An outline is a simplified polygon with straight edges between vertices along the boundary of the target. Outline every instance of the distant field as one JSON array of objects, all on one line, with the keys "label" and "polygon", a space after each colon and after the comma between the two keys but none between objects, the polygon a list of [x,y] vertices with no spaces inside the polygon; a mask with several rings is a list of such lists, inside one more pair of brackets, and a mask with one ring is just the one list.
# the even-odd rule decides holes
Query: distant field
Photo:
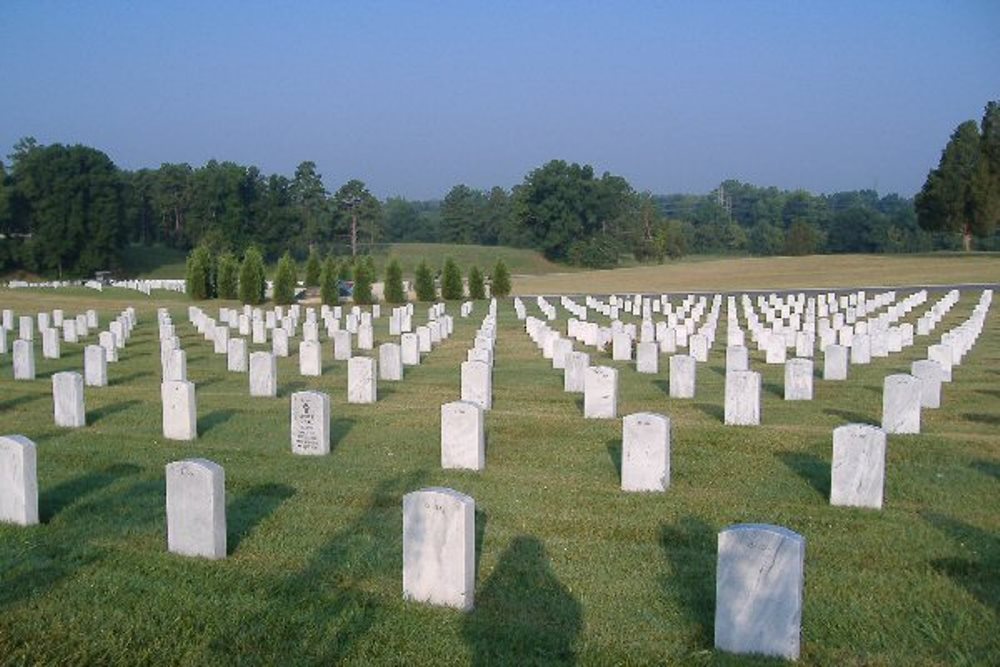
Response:
[{"label": "distant field", "polygon": [[[577,269],[548,261],[541,253],[531,250],[503,247],[451,244],[418,243],[414,244],[390,244],[387,251],[377,252],[374,256],[379,277],[383,275],[385,266],[392,256],[399,260],[406,278],[412,277],[419,262],[423,259],[435,270],[440,268],[447,257],[453,258],[465,274],[474,264],[488,274],[498,259],[503,259],[512,274],[545,274],[553,272],[571,272]],[[161,246],[131,246],[124,251],[123,266],[126,275],[153,279],[184,278],[186,252]],[[300,266],[300,271],[304,271],[304,261]],[[273,265],[268,268],[270,274],[274,269]],[[340,262],[347,257],[338,257]]]},{"label": "distant field", "polygon": [[661,265],[598,271],[576,272],[570,274],[550,273],[546,275],[514,276],[514,294],[568,294],[586,292],[671,292],[688,290],[761,289],[861,286],[888,286],[1000,282],[1000,253],[965,255],[950,253],[921,255],[822,255],[802,257],[732,258],[697,261],[682,260]]}]

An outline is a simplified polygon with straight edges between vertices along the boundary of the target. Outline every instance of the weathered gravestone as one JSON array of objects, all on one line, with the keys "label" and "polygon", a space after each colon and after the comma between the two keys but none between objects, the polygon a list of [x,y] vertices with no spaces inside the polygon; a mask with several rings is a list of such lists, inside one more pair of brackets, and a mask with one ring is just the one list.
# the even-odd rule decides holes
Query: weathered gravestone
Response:
[{"label": "weathered gravestone", "polygon": [[617,417],[618,372],[615,368],[601,366],[589,367],[584,375],[584,418],[613,419]]},{"label": "weathered gravestone", "polygon": [[920,419],[922,384],[918,378],[905,374],[896,374],[885,377],[883,387],[882,414],[882,429],[889,434],[916,434],[920,432]]},{"label": "weathered gravestone", "polygon": [[13,368],[14,380],[35,380],[35,367],[33,341],[20,338],[14,341],[12,348]]},{"label": "weathered gravestone", "polygon": [[715,649],[738,654],[758,654],[795,660],[799,657],[804,569],[805,540],[802,536],[782,527],[762,524],[738,524],[719,532],[716,581]]},{"label": "weathered gravestone", "polygon": [[334,360],[348,360],[352,357],[351,338],[351,332],[344,330],[339,330],[334,332],[333,336],[334,354]]},{"label": "weathered gravestone", "polygon": [[485,464],[484,412],[480,404],[462,400],[441,405],[441,468],[454,469],[482,470]]},{"label": "weathered gravestone", "polygon": [[168,354],[166,358],[166,363],[163,369],[163,381],[187,381],[187,375],[186,352],[181,349],[172,349]]},{"label": "weathered gravestone", "polygon": [[741,345],[727,346],[726,353],[726,372],[741,371],[745,371],[749,370],[749,357],[748,348]]},{"label": "weathered gravestone", "polygon": [[659,345],[655,342],[642,342],[637,344],[636,353],[636,369],[638,373],[651,374],[656,374],[659,370],[658,364],[659,356]]},{"label": "weathered gravestone", "polygon": [[317,377],[322,374],[321,343],[314,341],[304,341],[299,344],[298,352],[300,375]]},{"label": "weathered gravestone", "polygon": [[258,397],[275,397],[277,393],[277,365],[275,356],[268,352],[258,351],[250,354],[249,377],[250,395]]},{"label": "weathered gravestone", "polygon": [[348,362],[348,403],[363,404],[375,403],[377,399],[377,364],[375,359],[366,357],[352,357]]},{"label": "weathered gravestone", "polygon": [[932,360],[927,359],[915,361],[911,365],[911,374],[919,379],[921,383],[921,408],[936,409],[940,407],[941,393],[943,378],[943,371],[940,364]]},{"label": "weathered gravestone", "polygon": [[467,361],[462,363],[460,372],[461,382],[460,396],[462,401],[475,403],[485,410],[490,410],[492,406],[492,369],[488,364],[478,361]]},{"label": "weathered gravestone", "polygon": [[85,382],[86,386],[105,387],[108,383],[106,352],[104,348],[98,345],[87,345],[84,350],[84,368]]},{"label": "weathered gravestone", "polygon": [[448,488],[433,487],[406,494],[403,499],[403,598],[413,601],[456,608],[463,611],[470,611],[474,604],[475,564],[475,504],[473,498]]},{"label": "weathered gravestone", "polygon": [[378,361],[379,379],[387,381],[403,381],[404,367],[400,345],[393,343],[384,343],[379,346],[379,357]]},{"label": "weathered gravestone", "polygon": [[39,523],[37,476],[37,456],[35,443],[21,434],[0,436],[0,522],[25,526]]},{"label": "weathered gravestone", "polygon": [[241,338],[230,338],[227,349],[227,370],[231,372],[237,372],[242,373],[247,372],[248,366],[248,351],[246,339]]},{"label": "weathered gravestone", "polygon": [[325,393],[313,391],[294,392],[291,397],[291,449],[294,454],[307,455],[325,455],[330,453],[330,397]]},{"label": "weathered gravestone", "polygon": [[813,360],[803,358],[794,358],[787,361],[785,365],[784,382],[784,400],[813,400]]},{"label": "weathered gravestone", "polygon": [[665,491],[670,483],[670,419],[659,414],[645,412],[627,415],[623,418],[621,472],[621,486],[623,491]]},{"label": "weathered gravestone", "polygon": [[84,402],[84,384],[82,375],[76,372],[60,372],[52,375],[52,384],[55,424],[61,427],[78,428],[86,425],[86,420]]},{"label": "weathered gravestone", "polygon": [[589,367],[589,354],[582,352],[571,352],[567,357],[564,372],[564,392],[581,393],[585,392],[585,378],[586,372]]},{"label": "weathered gravestone", "polygon": [[42,335],[42,350],[43,358],[48,359],[60,359],[61,355],[60,338],[57,330],[52,328],[46,328],[41,331]]},{"label": "weathered gravestone", "polygon": [[823,379],[829,381],[839,381],[847,379],[848,369],[849,364],[848,359],[848,348],[840,345],[828,345],[824,351],[824,370]]},{"label": "weathered gravestone", "polygon": [[223,468],[212,461],[196,458],[169,463],[166,467],[166,493],[168,550],[181,555],[217,559],[226,558],[226,536],[225,478]]},{"label": "weathered gravestone", "polygon": [[847,424],[833,430],[833,453],[831,471],[830,505],[862,507],[881,509],[883,504],[883,496],[885,464],[886,434],[881,428],[864,424]]},{"label": "weathered gravestone", "polygon": [[162,423],[164,437],[173,440],[193,440],[197,438],[197,413],[195,383],[184,381],[164,381],[161,385]]},{"label": "weathered gravestone", "polygon": [[725,391],[724,424],[729,425],[759,425],[761,413],[761,374],[751,371],[735,371],[725,375]]},{"label": "weathered gravestone", "polygon": [[669,368],[669,394],[671,398],[694,398],[696,383],[696,360],[688,355],[675,355],[670,357]]},{"label": "weathered gravestone", "polygon": [[405,366],[415,366],[420,364],[420,356],[418,339],[415,333],[403,333],[401,337],[401,347],[402,361]]}]

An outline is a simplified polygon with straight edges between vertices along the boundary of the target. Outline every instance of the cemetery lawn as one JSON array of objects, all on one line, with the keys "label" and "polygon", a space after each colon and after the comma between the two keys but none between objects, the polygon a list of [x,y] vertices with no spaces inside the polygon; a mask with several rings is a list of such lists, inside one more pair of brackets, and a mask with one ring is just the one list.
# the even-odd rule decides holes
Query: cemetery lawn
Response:
[{"label": "cemetery lawn", "polygon": [[[0,664],[328,665],[580,664],[777,664],[713,651],[716,535],[733,522],[773,523],[795,530],[807,539],[801,663],[809,665],[999,664],[1000,647],[1000,306],[994,301],[982,336],[943,389],[941,410],[924,410],[921,436],[889,436],[884,511],[829,506],[832,429],[848,422],[879,423],[883,376],[907,370],[940,334],[968,317],[980,291],[967,291],[934,333],[903,352],[851,370],[847,383],[815,381],[815,401],[787,403],[781,397],[783,366],[766,366],[756,351],[750,361],[763,375],[762,427],[723,426],[724,322],[707,364],[699,364],[695,400],[668,398],[664,354],[658,376],[638,375],[631,366],[590,350],[591,361],[619,368],[619,414],[659,411],[672,419],[672,484],[663,495],[620,492],[621,420],[583,420],[581,395],[562,393],[562,377],[531,343],[508,300],[500,304],[493,409],[486,416],[487,462],[483,473],[440,470],[439,408],[459,396],[459,366],[487,309],[481,301],[467,320],[450,304],[456,332],[397,383],[380,382],[377,405],[346,404],[346,362],[332,361],[332,344],[323,339],[324,376],[299,378],[296,356],[279,360],[279,398],[249,398],[247,375],[226,372],[226,363],[188,322],[184,297],[147,297],[133,292],[0,290],[0,306],[24,314],[60,307],[70,314],[97,307],[103,328],[128,303],[138,307],[139,323],[118,364],[109,364],[110,387],[86,389],[87,427],[69,431],[53,426],[50,375],[82,368],[83,345],[62,344],[62,360],[44,360],[36,343],[37,381],[13,382],[10,355],[0,355],[0,434],[22,433],[37,443],[41,525],[28,528],[0,524]],[[427,486],[449,486],[476,499],[476,610],[466,614],[402,600],[402,495]],[[166,553],[164,465],[190,456],[209,458],[225,468],[229,557],[213,562]],[[156,305],[169,308],[188,358],[188,376],[197,386],[199,440],[189,443],[165,441],[161,436]],[[289,394],[308,387],[331,394],[333,443],[329,457],[298,457],[289,452]],[[965,261],[980,275],[999,260],[960,259],[940,282],[960,279]],[[377,321],[376,344],[387,341],[387,315]],[[621,287],[576,282],[576,288],[606,292]],[[414,325],[425,322],[427,307],[417,304]],[[726,283],[728,288],[759,286],[749,279]],[[935,291],[909,321],[940,297]],[[223,303],[200,304],[214,316]],[[813,258],[850,263],[857,258]],[[886,277],[908,275],[889,267]]]},{"label": "cemetery lawn", "polygon": [[623,291],[676,292],[687,290],[764,290],[794,288],[815,288],[886,287],[912,285],[993,284],[1000,282],[1000,253],[934,253],[919,255],[819,255],[803,257],[685,258],[656,266],[647,265],[611,270],[523,276],[515,276],[512,283],[514,293],[524,295],[547,294],[578,294],[589,289],[604,294]]}]

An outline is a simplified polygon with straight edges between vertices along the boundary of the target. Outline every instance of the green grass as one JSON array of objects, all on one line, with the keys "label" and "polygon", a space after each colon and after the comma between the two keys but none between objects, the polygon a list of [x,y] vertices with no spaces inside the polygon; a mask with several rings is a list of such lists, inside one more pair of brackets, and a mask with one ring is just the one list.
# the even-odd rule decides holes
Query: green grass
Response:
[{"label": "green grass", "polygon": [[[1000,481],[1000,316],[995,303],[982,337],[943,391],[943,408],[924,412],[923,435],[889,437],[885,510],[880,512],[831,507],[827,502],[832,428],[851,421],[879,422],[882,377],[908,368],[930,341],[852,372],[847,384],[816,381],[814,402],[789,404],[780,399],[781,369],[752,360],[764,376],[763,425],[754,429],[722,426],[724,321],[707,365],[699,365],[695,400],[669,399],[664,374],[648,377],[592,351],[592,361],[620,368],[619,414],[650,409],[672,418],[672,485],[665,494],[623,494],[619,489],[621,420],[583,420],[580,396],[562,393],[562,378],[534,347],[506,301],[501,307],[494,382],[494,408],[487,416],[487,468],[480,474],[439,469],[439,405],[458,397],[460,363],[486,308],[482,305],[402,383],[380,383],[377,406],[346,404],[346,363],[332,361],[331,344],[324,342],[324,376],[300,379],[295,357],[279,361],[279,399],[249,399],[246,375],[232,374],[186,321],[186,301],[150,301],[141,295],[0,291],[0,305],[23,313],[63,306],[69,313],[96,306],[104,324],[128,302],[139,308],[140,323],[120,362],[109,367],[110,387],[86,389],[88,427],[68,431],[53,426],[49,375],[82,366],[82,345],[64,344],[61,361],[38,360],[38,381],[13,382],[9,356],[0,356],[0,433],[22,433],[37,442],[41,526],[0,526],[0,664],[541,664],[772,664],[717,654],[712,650],[716,534],[736,521],[777,523],[803,534],[807,541],[802,646],[803,664],[996,664],[1000,659],[1000,514],[995,507]],[[473,496],[477,506],[476,609],[469,615],[405,602],[401,593],[401,497],[409,491],[440,484]],[[196,455],[217,461],[226,471],[229,557],[220,563],[183,558],[166,553],[164,464]],[[155,307],[170,307],[197,390],[200,438],[191,444],[161,438]],[[289,393],[305,387],[330,392],[333,412],[333,452],[323,459],[291,455],[288,434]],[[967,317],[979,292],[966,292],[935,335]],[[387,339],[384,318],[376,334]]]},{"label": "green grass", "polygon": [[125,248],[122,253],[122,264],[123,274],[130,277],[136,277],[150,279],[184,279],[186,272],[186,263],[187,253],[182,250],[159,245],[152,246],[132,245]]}]

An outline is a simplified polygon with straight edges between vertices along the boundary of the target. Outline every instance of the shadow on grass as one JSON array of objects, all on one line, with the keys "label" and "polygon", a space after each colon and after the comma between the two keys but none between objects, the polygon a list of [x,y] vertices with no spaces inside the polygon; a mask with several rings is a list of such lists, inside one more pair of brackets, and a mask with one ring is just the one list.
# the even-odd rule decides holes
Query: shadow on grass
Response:
[{"label": "shadow on grass", "polygon": [[856,412],[832,408],[823,409],[825,414],[843,419],[848,423],[856,423],[878,425],[879,421],[873,417]]},{"label": "shadow on grass", "polygon": [[984,389],[979,389],[981,390],[976,390],[976,394],[977,393],[994,398],[1000,398],[1000,390]]},{"label": "shadow on grass", "polygon": [[774,454],[777,458],[793,472],[799,476],[805,481],[824,499],[828,499],[830,492],[830,464],[816,456],[809,453],[793,451],[785,451]]},{"label": "shadow on grass", "polygon": [[257,525],[271,514],[286,500],[295,494],[295,489],[285,484],[268,483],[255,486],[249,489],[230,503],[227,509],[227,542],[229,554],[234,552],[245,537],[249,535]]},{"label": "shadow on grass", "polygon": [[1000,462],[983,460],[978,460],[971,463],[970,467],[985,475],[1000,481]]},{"label": "shadow on grass", "polygon": [[623,442],[621,438],[615,438],[617,439],[608,440],[606,446],[609,457],[619,479],[621,478],[621,473],[623,449]]},{"label": "shadow on grass", "polygon": [[39,495],[39,518],[41,523],[47,523],[62,510],[85,496],[92,494],[110,485],[120,478],[140,472],[142,468],[131,464],[117,464],[106,467],[102,470],[85,474],[62,482],[53,487],[42,491]]},{"label": "shadow on grass", "polygon": [[109,386],[118,386],[126,384],[130,381],[146,377],[150,377],[154,374],[148,372],[136,372],[116,378],[109,378]]},{"label": "shadow on grass", "polygon": [[698,644],[705,648],[711,648],[714,644],[715,573],[716,565],[717,531],[700,519],[692,517],[684,517],[676,525],[661,525],[660,542],[670,569],[662,578],[662,586],[666,595],[678,600],[683,611],[690,621],[695,624]]},{"label": "shadow on grass", "polygon": [[342,418],[340,419],[332,419],[330,428],[331,442],[331,452],[340,445],[344,438],[348,435],[355,425],[356,420],[351,418]]},{"label": "shadow on grass", "polygon": [[664,395],[669,397],[669,381],[666,379],[656,379],[651,383],[661,391]]},{"label": "shadow on grass", "polygon": [[0,410],[11,410],[21,405],[43,399],[47,397],[45,394],[29,394],[6,400],[0,402]]},{"label": "shadow on grass", "polygon": [[1000,580],[996,575],[1000,570],[1000,539],[996,535],[950,517],[936,513],[924,512],[921,517],[935,528],[945,534],[959,545],[962,551],[970,554],[974,558],[952,557],[933,559],[929,564],[938,572],[946,576],[959,585],[983,605],[993,610],[994,614],[1000,614]]},{"label": "shadow on grass", "polygon": [[215,410],[202,417],[197,420],[197,432],[202,435],[227,422],[238,412],[229,408],[222,410]]},{"label": "shadow on grass", "polygon": [[478,507],[475,510],[475,554],[474,552],[475,565],[474,569],[476,582],[479,578],[481,556],[486,533],[486,527],[489,520],[488,514],[483,510]]},{"label": "shadow on grass", "polygon": [[142,402],[135,399],[128,400],[110,404],[87,412],[86,419],[88,425],[98,422],[117,413],[127,410],[133,406],[138,405]]},{"label": "shadow on grass", "polygon": [[576,664],[575,644],[583,626],[581,604],[555,576],[543,543],[533,536],[522,535],[515,538],[501,556],[496,567],[477,593],[475,609],[463,620],[462,633],[472,652],[472,665]]},{"label": "shadow on grass", "polygon": [[307,387],[306,383],[302,381],[293,381],[279,386],[278,397],[289,397],[293,393],[306,389]]},{"label": "shadow on grass", "polygon": [[725,413],[724,407],[713,403],[700,402],[694,404],[695,407],[707,416],[721,423],[724,423]]},{"label": "shadow on grass", "polygon": [[[367,505],[358,516],[316,550],[303,568],[271,582],[261,582],[261,603],[255,617],[238,619],[238,627],[223,628],[209,643],[208,649],[225,663],[249,646],[255,647],[254,659],[261,664],[285,664],[293,654],[300,663],[331,665],[342,663],[351,653],[355,645],[382,616],[384,601],[373,590],[372,580],[387,576],[398,577],[402,567],[402,495],[420,488],[427,473],[419,471],[384,481],[374,490]],[[303,642],[304,631],[312,641]]]},{"label": "shadow on grass", "polygon": [[768,382],[764,382],[763,385],[763,389],[767,392],[781,399],[784,399],[784,387],[778,383]]},{"label": "shadow on grass", "polygon": [[1000,415],[996,415],[980,413],[962,413],[962,418],[968,421],[989,425],[1000,425]]}]

